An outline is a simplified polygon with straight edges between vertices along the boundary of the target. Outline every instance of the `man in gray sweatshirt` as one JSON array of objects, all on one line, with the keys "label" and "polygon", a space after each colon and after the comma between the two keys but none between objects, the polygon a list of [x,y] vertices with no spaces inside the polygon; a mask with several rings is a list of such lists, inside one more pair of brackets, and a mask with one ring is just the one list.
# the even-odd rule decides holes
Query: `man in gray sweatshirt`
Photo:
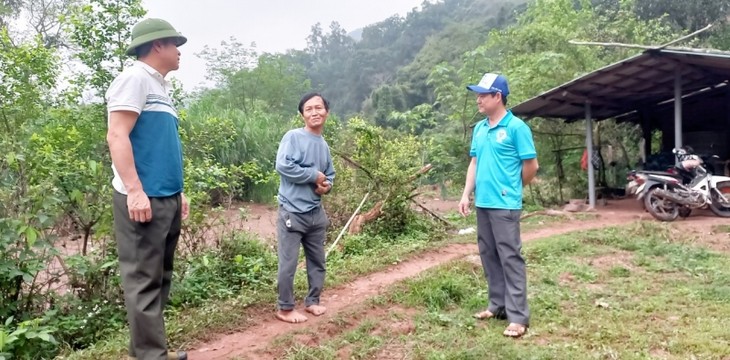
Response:
[{"label": "man in gray sweatshirt", "polygon": [[305,123],[304,127],[288,131],[281,140],[276,157],[276,170],[281,176],[278,196],[279,208],[277,223],[278,253],[278,311],[275,316],[280,320],[291,323],[302,323],[308,318],[295,310],[294,287],[294,278],[297,266],[300,244],[304,249],[309,287],[309,291],[305,301],[306,311],[316,316],[324,315],[326,308],[320,305],[320,295],[325,281],[325,255],[324,244],[329,221],[321,204],[321,196],[328,193],[331,189],[335,174],[328,145],[322,136],[323,128],[329,113],[329,104],[324,97],[315,92],[304,96],[299,103],[298,110]]}]

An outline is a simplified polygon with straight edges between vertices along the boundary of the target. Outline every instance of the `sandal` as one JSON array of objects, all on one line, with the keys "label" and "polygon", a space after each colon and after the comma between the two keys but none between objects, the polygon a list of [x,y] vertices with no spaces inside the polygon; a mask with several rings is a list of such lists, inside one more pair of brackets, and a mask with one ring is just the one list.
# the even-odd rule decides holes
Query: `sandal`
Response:
[{"label": "sandal", "polygon": [[519,338],[524,335],[527,331],[529,326],[515,323],[511,323],[505,330],[503,333],[504,336],[514,338]]},{"label": "sandal", "polygon": [[493,313],[489,310],[487,310],[474,314],[473,317],[479,320],[492,319],[503,320],[507,319],[506,311],[504,309],[500,309],[495,313]]}]

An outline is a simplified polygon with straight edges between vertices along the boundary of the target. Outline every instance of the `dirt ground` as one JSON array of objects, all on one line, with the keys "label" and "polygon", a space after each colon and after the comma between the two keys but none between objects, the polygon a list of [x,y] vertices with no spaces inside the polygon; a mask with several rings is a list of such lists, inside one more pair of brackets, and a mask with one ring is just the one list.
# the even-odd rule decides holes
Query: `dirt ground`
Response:
[{"label": "dirt ground", "polygon": [[[320,317],[309,317],[306,328],[310,329],[328,325],[337,316],[341,316],[354,308],[360,309],[367,299],[377,295],[390,286],[405,279],[415,276],[424,271],[459,258],[476,255],[477,249],[475,244],[453,244],[440,249],[433,250],[383,270],[358,279],[348,284],[326,290],[322,296],[323,305],[327,305],[328,313]],[[234,333],[222,334],[214,341],[198,345],[189,352],[191,360],[212,360],[238,358],[253,359],[271,359],[276,352],[271,346],[273,340],[302,331],[303,325],[286,324],[275,319],[272,313],[250,314],[253,326]],[[598,207],[595,212],[596,218],[588,220],[574,220],[552,224],[547,224],[543,227],[523,234],[523,242],[580,230],[586,230],[619,225],[641,220],[654,221],[648,213],[644,212],[636,201],[630,200],[609,201],[607,205]],[[678,220],[671,225],[675,230],[698,234],[693,239],[716,250],[730,251],[730,234],[712,232],[715,226],[730,223],[727,219],[719,218],[708,212],[697,212],[687,219]],[[252,210],[254,224],[250,225],[251,231],[259,231],[262,236],[273,236],[272,229],[265,226],[273,223],[274,214],[272,209],[257,208]],[[440,214],[456,211],[459,202],[448,200],[431,199],[420,201],[423,205]],[[381,311],[364,309],[363,317],[378,316],[367,311]],[[307,343],[311,344],[317,341],[308,337]]]}]

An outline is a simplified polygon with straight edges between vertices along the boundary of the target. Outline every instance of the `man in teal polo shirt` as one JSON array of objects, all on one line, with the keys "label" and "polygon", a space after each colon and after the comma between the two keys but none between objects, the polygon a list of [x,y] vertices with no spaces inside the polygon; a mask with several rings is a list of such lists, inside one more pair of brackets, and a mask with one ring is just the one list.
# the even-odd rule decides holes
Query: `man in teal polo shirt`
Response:
[{"label": "man in teal polo shirt", "polygon": [[535,146],[530,128],[506,108],[509,89],[506,78],[501,75],[486,73],[478,84],[466,88],[475,93],[479,112],[488,116],[474,127],[470,153],[471,161],[467,171],[465,188],[459,205],[460,213],[464,216],[469,215],[469,196],[474,190],[477,215],[477,235],[479,252],[489,289],[489,304],[487,310],[474,315],[480,319],[507,319],[510,323],[504,332],[505,336],[518,338],[526,332],[529,325],[530,316],[527,299],[525,261],[521,254],[520,223],[522,204],[522,188],[534,178],[538,169]]}]

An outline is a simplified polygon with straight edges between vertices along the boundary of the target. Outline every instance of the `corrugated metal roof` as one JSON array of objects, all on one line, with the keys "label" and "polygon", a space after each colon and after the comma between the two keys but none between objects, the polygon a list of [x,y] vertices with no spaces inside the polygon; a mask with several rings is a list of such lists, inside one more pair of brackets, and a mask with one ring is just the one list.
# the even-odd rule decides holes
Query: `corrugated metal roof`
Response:
[{"label": "corrugated metal roof", "polygon": [[648,50],[640,54],[602,68],[566,83],[524,102],[512,108],[513,113],[524,118],[540,117],[547,118],[557,118],[572,121],[585,118],[585,103],[590,101],[593,117],[598,120],[606,119],[628,114],[639,109],[655,106],[660,103],[673,99],[675,75],[678,66],[681,70],[683,95],[688,95],[727,83],[730,79],[730,52],[710,50],[670,48],[667,49]]}]

